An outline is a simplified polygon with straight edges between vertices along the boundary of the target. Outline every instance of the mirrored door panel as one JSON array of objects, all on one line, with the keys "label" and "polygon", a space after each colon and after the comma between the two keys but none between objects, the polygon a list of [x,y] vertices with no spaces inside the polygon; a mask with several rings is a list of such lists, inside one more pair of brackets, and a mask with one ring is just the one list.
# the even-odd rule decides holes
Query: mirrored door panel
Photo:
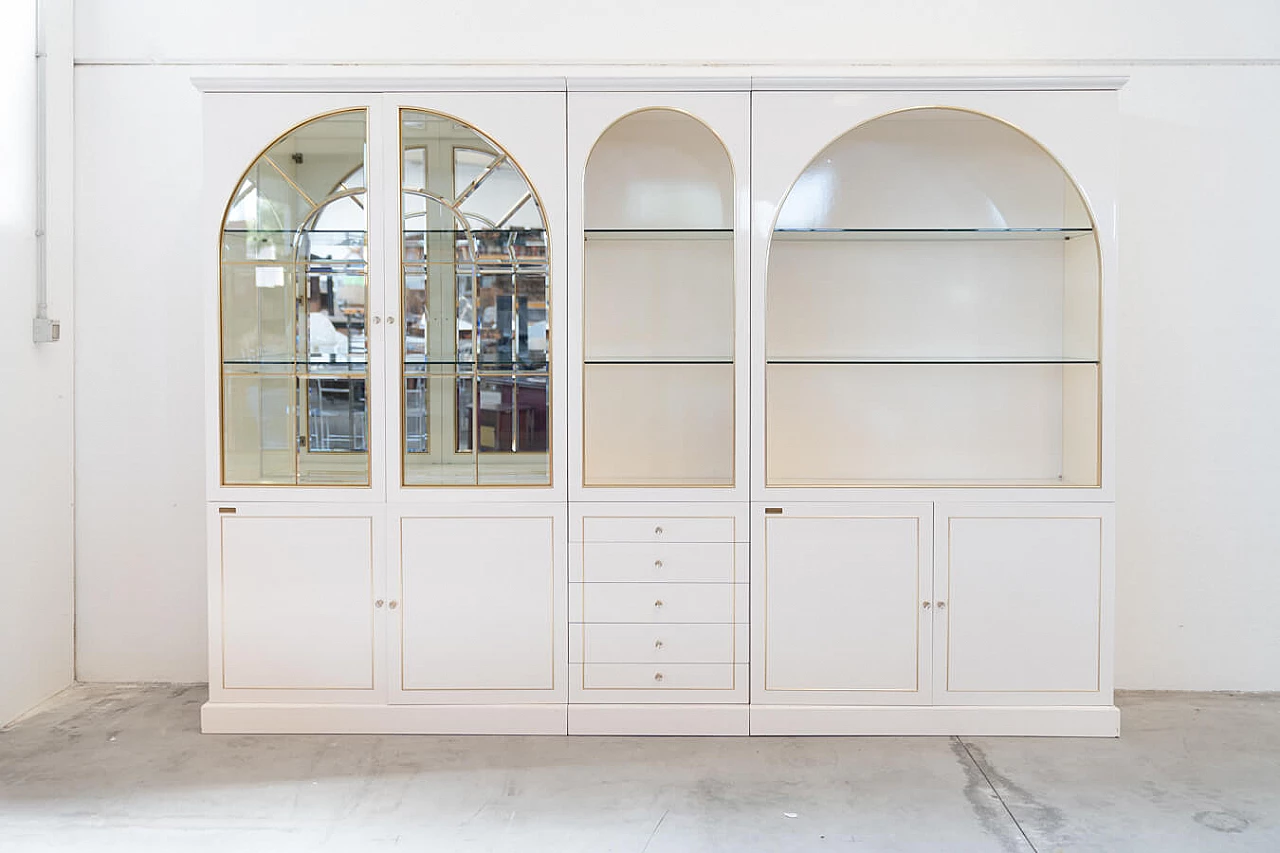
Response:
[{"label": "mirrored door panel", "polygon": [[401,317],[403,480],[404,486],[514,486],[550,484],[550,323],[547,235],[541,204],[525,175],[505,151],[473,127],[451,117],[420,109],[400,110],[401,191]]},{"label": "mirrored door panel", "polygon": [[274,141],[245,172],[227,206],[221,237],[220,337],[222,477],[223,485],[369,485],[369,353],[367,341],[369,215],[366,182],[368,118],[364,108],[330,113],[305,122]]}]

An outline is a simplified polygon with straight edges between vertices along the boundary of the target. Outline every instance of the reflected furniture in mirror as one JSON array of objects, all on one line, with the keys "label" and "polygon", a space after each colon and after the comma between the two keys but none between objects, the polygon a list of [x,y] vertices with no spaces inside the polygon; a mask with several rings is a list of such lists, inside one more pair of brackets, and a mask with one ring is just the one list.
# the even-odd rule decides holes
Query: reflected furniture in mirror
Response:
[{"label": "reflected furniture in mirror", "polygon": [[1117,79],[980,78],[906,81],[699,76],[682,79],[548,79],[514,92],[480,80],[445,91],[277,91],[282,84],[205,81],[206,228],[221,240],[215,279],[208,284],[210,701],[202,711],[205,731],[643,734],[1116,734],[1120,720],[1112,699],[1114,634],[1115,136]]}]

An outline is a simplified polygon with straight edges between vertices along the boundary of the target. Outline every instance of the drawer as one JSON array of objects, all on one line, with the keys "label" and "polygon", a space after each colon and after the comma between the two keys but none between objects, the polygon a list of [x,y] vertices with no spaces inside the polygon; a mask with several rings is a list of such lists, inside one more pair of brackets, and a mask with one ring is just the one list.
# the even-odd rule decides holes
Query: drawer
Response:
[{"label": "drawer", "polygon": [[749,545],[728,543],[616,543],[591,542],[583,544],[573,559],[580,564],[571,568],[571,580],[590,582],[668,582],[731,583],[736,580],[747,581],[748,575]]},{"label": "drawer", "polygon": [[594,624],[574,625],[570,632],[570,661],[574,663],[729,663],[748,661],[748,626],[744,624],[735,625],[711,624]]},{"label": "drawer", "polygon": [[665,516],[641,517],[588,516],[583,518],[583,542],[714,542],[727,543],[735,541],[736,525],[733,516],[679,517]]},{"label": "drawer", "polygon": [[586,623],[732,623],[739,620],[746,622],[748,618],[748,584],[646,583],[575,583],[570,585],[570,619]]},{"label": "drawer", "polygon": [[735,686],[735,666],[730,664],[652,664],[601,663],[583,665],[583,689],[639,689],[659,691],[702,690],[732,690]]}]

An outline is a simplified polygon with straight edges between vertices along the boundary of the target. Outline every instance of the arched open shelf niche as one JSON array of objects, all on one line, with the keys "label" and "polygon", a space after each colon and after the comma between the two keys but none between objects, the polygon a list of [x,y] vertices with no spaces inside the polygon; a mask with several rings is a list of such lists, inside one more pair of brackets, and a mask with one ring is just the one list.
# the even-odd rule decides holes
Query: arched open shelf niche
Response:
[{"label": "arched open shelf niche", "polygon": [[585,169],[583,317],[583,480],[587,487],[725,487],[734,483],[734,171],[724,144],[698,119],[674,109],[654,108],[632,113],[612,124],[595,143]]},{"label": "arched open shelf niche", "polygon": [[367,115],[363,108],[325,114],[298,125],[273,141],[244,173],[227,205],[221,236],[220,345],[222,436],[222,482],[228,485],[369,485],[369,361],[365,325],[368,302],[366,165]]},{"label": "arched open shelf niche", "polygon": [[779,210],[769,249],[766,297],[766,482],[772,486],[1098,486],[1100,477],[1099,336],[1100,276],[1098,243],[1085,199],[1059,163],[1028,135],[998,119],[961,109],[930,107],[891,113],[854,128],[824,148],[796,180]]},{"label": "arched open shelf niche", "polygon": [[406,486],[547,486],[551,480],[549,279],[546,222],[535,190],[509,153],[474,127],[450,116],[408,107],[400,111],[402,322],[399,338],[402,363],[402,483]]}]

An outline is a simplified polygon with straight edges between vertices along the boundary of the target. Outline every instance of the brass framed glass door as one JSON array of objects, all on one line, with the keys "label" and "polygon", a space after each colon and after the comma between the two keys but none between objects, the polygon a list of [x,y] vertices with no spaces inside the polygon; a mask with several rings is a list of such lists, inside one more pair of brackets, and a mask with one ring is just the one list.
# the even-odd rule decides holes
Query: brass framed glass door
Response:
[{"label": "brass framed glass door", "polygon": [[514,486],[550,484],[549,282],[546,226],[541,206],[527,178],[505,151],[470,125],[432,111],[400,109],[401,251],[402,483],[406,486]]},{"label": "brass framed glass door", "polygon": [[369,486],[371,481],[369,421],[369,352],[366,320],[369,304],[369,200],[366,184],[369,119],[366,108],[336,111],[308,120],[273,141],[246,170],[228,203],[221,232],[220,333],[222,483],[226,485]]}]

